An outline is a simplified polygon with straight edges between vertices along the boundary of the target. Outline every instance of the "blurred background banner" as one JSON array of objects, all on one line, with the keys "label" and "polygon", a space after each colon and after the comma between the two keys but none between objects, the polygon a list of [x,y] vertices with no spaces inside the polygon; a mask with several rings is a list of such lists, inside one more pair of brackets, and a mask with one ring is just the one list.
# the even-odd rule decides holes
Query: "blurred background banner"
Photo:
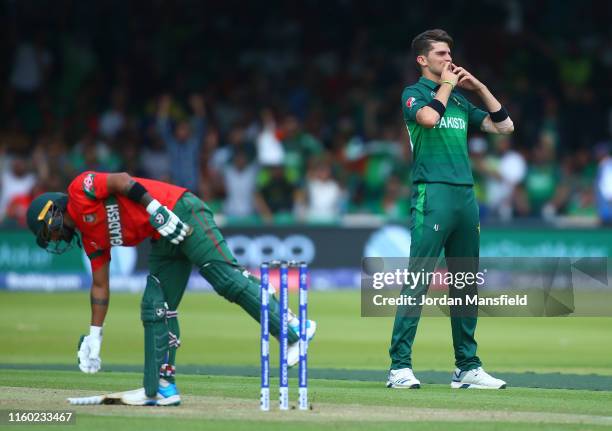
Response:
[{"label": "blurred background banner", "polygon": [[[323,290],[336,288],[360,289],[360,265],[363,257],[401,257],[410,255],[410,232],[406,226],[382,224],[378,226],[346,227],[339,224],[322,226],[310,225],[288,226],[227,226],[224,230],[226,241],[241,265],[256,273],[261,262],[276,259],[305,261],[311,266],[312,288]],[[12,231],[0,230],[0,289],[19,290],[61,290],[90,289],[89,261],[81,250],[74,249],[62,255],[51,255],[37,247],[31,234],[24,230]],[[553,228],[519,229],[491,227],[481,231],[481,255],[491,258],[500,257],[510,258],[551,257],[605,257],[612,254],[612,229],[559,229]],[[112,249],[111,272],[111,285],[113,290],[139,291],[143,289],[147,272],[147,261],[150,244],[146,241],[135,248],[116,247]],[[211,287],[194,271],[189,289],[207,290]]]}]

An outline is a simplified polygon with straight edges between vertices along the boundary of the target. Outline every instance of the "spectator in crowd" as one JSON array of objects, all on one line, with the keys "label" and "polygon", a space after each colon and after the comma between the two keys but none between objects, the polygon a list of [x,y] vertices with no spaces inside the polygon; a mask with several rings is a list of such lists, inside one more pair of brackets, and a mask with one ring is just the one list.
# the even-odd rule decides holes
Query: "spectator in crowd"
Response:
[{"label": "spectator in crowd", "polygon": [[399,175],[395,174],[391,174],[386,180],[384,190],[382,195],[378,200],[371,202],[371,209],[374,214],[384,215],[388,218],[394,220],[404,220],[410,215],[410,204],[409,188],[404,185]]},{"label": "spectator in crowd", "polygon": [[340,185],[333,176],[331,164],[328,154],[324,154],[318,157],[311,158],[309,162],[309,167],[306,176],[306,180],[303,188],[297,196],[297,203],[300,215],[309,221],[316,222],[330,222],[337,221],[341,213],[344,201],[344,194]]},{"label": "spectator in crowd", "polygon": [[487,179],[483,169],[487,155],[488,144],[486,138],[480,135],[475,135],[468,139],[468,148],[469,156],[472,167],[472,172],[474,183],[474,192],[479,208],[481,222],[487,219],[489,215],[488,207],[486,204],[486,181]]},{"label": "spectator in crowd", "polygon": [[256,196],[256,203],[258,211],[262,218],[267,222],[272,222],[275,216],[280,219],[288,217],[292,215],[295,209],[295,204],[297,187],[287,179],[282,157],[275,160],[267,158],[268,166],[263,166],[262,175]]},{"label": "spectator in crowd", "polygon": [[165,144],[169,155],[171,179],[174,184],[187,188],[197,194],[200,176],[200,149],[206,126],[205,119],[205,108],[203,95],[192,94],[188,100],[193,113],[192,121],[180,120],[173,132],[169,117],[172,100],[171,96],[165,95],[160,98],[157,116],[159,133]]},{"label": "spectator in crowd", "polygon": [[200,163],[201,174],[200,179],[200,196],[212,209],[214,213],[221,212],[219,196],[224,188],[222,174],[226,168],[225,159],[226,156],[219,147],[220,141],[219,133],[217,127],[209,127],[206,132],[203,144],[203,150],[201,154]]},{"label": "spectator in crowd", "polygon": [[543,134],[532,152],[532,156],[521,189],[517,190],[517,210],[520,216],[542,217],[549,220],[554,218],[566,203],[569,191],[566,183],[561,175],[561,171],[555,160],[555,153],[550,136]]},{"label": "spectator in crowd", "polygon": [[323,148],[321,142],[309,133],[303,130],[300,120],[294,114],[290,114],[284,119],[281,132],[284,151],[284,158],[289,180],[296,184],[304,176],[309,159],[321,153]]},{"label": "spectator in crowd", "polygon": [[285,151],[283,147],[283,143],[277,138],[277,130],[273,112],[269,109],[263,109],[261,115],[261,129],[256,139],[257,162],[261,165],[272,165],[277,164],[279,160],[282,161],[285,157]]},{"label": "spectator in crowd", "polygon": [[247,158],[252,160],[255,156],[256,151],[254,143],[249,140],[247,136],[245,127],[241,123],[236,123],[231,125],[226,135],[224,145],[214,150],[211,161],[217,169],[222,169],[226,166],[232,163],[235,154],[239,152],[244,152],[247,156]]},{"label": "spectator in crowd", "polygon": [[87,170],[92,170],[104,172],[108,172],[117,171],[120,167],[122,163],[120,156],[113,151],[106,141],[98,138],[93,131],[88,130],[76,144],[72,149],[69,156],[71,164],[78,173]]},{"label": "spectator in crowd", "polygon": [[254,199],[256,188],[256,181],[258,168],[250,159],[248,154],[244,150],[239,150],[234,153],[232,157],[232,163],[226,167],[223,173],[225,194],[226,196],[223,207],[224,214],[230,217],[240,218],[253,216],[255,214]]},{"label": "spectator in crowd", "polygon": [[376,213],[385,214],[390,208],[390,202],[384,199],[394,200],[391,196],[402,195],[406,190],[400,176],[401,172],[409,174],[411,168],[403,159],[401,147],[389,136],[388,139],[372,140],[363,148],[360,162],[356,161],[352,165],[352,169],[357,172],[363,189],[363,195],[365,206]]},{"label": "spectator in crowd", "polygon": [[231,151],[227,151],[227,148],[220,148],[220,137],[219,130],[215,127],[209,127],[204,138],[203,148],[204,148],[202,161],[206,163],[208,168],[217,176],[224,168],[230,159]]},{"label": "spectator in crowd", "polygon": [[7,210],[12,200],[17,196],[29,194],[36,183],[37,179],[36,175],[32,170],[25,155],[21,154],[13,154],[8,156],[9,161],[7,169],[3,170],[0,179],[0,223],[2,223],[6,215]]},{"label": "spectator in crowd", "polygon": [[103,137],[111,140],[115,138],[117,134],[123,130],[126,125],[127,118],[126,113],[126,94],[124,89],[117,87],[113,89],[111,96],[111,106],[100,116],[99,123],[99,132]]},{"label": "spectator in crowd", "polygon": [[37,182],[28,193],[18,194],[12,198],[8,205],[5,219],[3,224],[6,226],[15,225],[23,228],[27,228],[27,210],[33,200],[39,195],[46,191],[42,183]]},{"label": "spectator in crowd", "polygon": [[492,138],[494,142],[495,154],[485,158],[482,163],[475,166],[475,170],[485,176],[485,185],[486,189],[485,194],[485,201],[491,216],[499,218],[503,220],[509,220],[512,216],[513,201],[516,187],[524,180],[527,172],[527,165],[522,155],[518,152],[513,150],[510,136],[499,135]]},{"label": "spectator in crowd", "polygon": [[138,149],[138,145],[135,141],[131,141],[127,140],[129,141],[125,141],[121,147],[121,153],[123,162],[121,170],[126,172],[133,176],[140,177],[146,177],[146,173],[142,166]]},{"label": "spectator in crowd", "polygon": [[25,39],[18,44],[15,54],[10,80],[11,87],[18,95],[33,95],[40,90],[48,76],[53,62],[53,56],[45,44],[44,34],[40,30],[34,37]]},{"label": "spectator in crowd", "polygon": [[597,212],[595,204],[596,197],[594,184],[596,184],[597,170],[597,165],[593,158],[593,152],[590,148],[582,147],[576,150],[575,154],[569,154],[564,157],[563,163],[569,176],[568,184],[569,190],[569,196],[565,213],[572,217],[580,217],[588,219],[592,219],[597,216]]},{"label": "spectator in crowd", "polygon": [[[70,155],[65,141],[63,135],[56,133],[54,134],[41,136],[34,151],[33,158],[36,164],[37,169],[43,180],[47,183],[53,179],[57,180],[57,187],[48,189],[52,190],[65,188],[77,172],[77,167],[71,161]],[[51,176],[51,169],[53,174]]]},{"label": "spectator in crowd", "polygon": [[150,133],[150,138],[147,146],[145,146],[141,153],[141,164],[145,177],[166,182],[170,182],[170,161],[165,144],[161,137],[156,133]]}]

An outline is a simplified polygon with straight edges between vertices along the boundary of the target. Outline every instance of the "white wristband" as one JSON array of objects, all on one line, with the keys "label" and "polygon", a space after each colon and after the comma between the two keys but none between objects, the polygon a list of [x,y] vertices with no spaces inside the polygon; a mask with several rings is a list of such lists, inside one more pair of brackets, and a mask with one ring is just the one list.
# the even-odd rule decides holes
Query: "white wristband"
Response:
[{"label": "white wristband", "polygon": [[147,205],[146,210],[150,215],[154,214],[162,205],[161,204],[158,200],[154,199]]},{"label": "white wristband", "polygon": [[103,336],[102,335],[102,329],[104,329],[100,326],[92,326],[94,325],[90,326],[90,336],[99,337]]}]

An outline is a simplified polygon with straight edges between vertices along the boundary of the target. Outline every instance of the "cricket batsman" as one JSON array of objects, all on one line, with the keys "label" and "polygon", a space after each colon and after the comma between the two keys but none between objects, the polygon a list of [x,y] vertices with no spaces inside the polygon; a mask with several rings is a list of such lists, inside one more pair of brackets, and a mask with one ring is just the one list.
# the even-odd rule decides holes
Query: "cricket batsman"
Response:
[{"label": "cricket batsman", "polygon": [[[125,393],[123,403],[134,405],[180,405],[180,396],[175,383],[175,367],[176,351],[180,344],[180,333],[177,310],[187,285],[193,264],[219,295],[238,304],[256,320],[260,320],[260,281],[238,265],[214,221],[212,212],[208,206],[185,188],[152,180],[132,177],[126,173],[103,173],[87,171],[77,176],[69,185],[67,193],[44,193],[33,201],[27,212],[28,225],[36,237],[37,244],[51,253],[62,253],[75,245],[82,246],[90,260],[92,269],[91,304],[91,323],[89,335],[81,337],[78,353],[79,368],[86,373],[97,373],[101,367],[100,351],[103,335],[103,326],[109,303],[109,277],[110,247],[115,246],[134,246],[147,238],[151,238],[152,248],[149,258],[149,273],[142,298],[140,312],[143,325],[145,350],[143,388]],[[288,365],[295,365],[299,358],[298,336],[300,323],[294,314],[290,312]],[[270,332],[278,337],[280,326],[279,303],[270,291]],[[310,340],[316,330],[316,322],[307,321],[307,335]]]},{"label": "cricket batsman", "polygon": [[[455,273],[459,270],[478,271],[480,223],[478,207],[474,194],[472,173],[467,148],[467,127],[475,127],[487,133],[510,134],[514,129],[513,123],[506,111],[485,85],[464,68],[453,63],[451,53],[453,39],[442,29],[424,31],[412,40],[412,51],[422,75],[416,83],[405,88],[401,97],[403,116],[408,130],[413,153],[412,177],[414,186],[411,207],[411,227],[410,270],[432,272],[442,251],[447,259],[449,272]],[[476,352],[477,344],[474,337],[477,321],[477,306],[472,314],[465,314],[450,306],[451,325],[456,368],[452,376],[451,388],[503,389],[507,383],[486,373]],[[387,388],[420,388],[420,382],[412,372],[412,350],[421,308],[407,310],[406,306],[398,306],[389,350],[391,361]],[[484,104],[486,111],[476,108],[456,88],[473,92]],[[412,291],[405,285],[401,294],[412,295],[426,295],[429,285],[421,284]],[[450,297],[476,293],[476,285],[472,284],[460,292],[451,285],[449,291]]]}]

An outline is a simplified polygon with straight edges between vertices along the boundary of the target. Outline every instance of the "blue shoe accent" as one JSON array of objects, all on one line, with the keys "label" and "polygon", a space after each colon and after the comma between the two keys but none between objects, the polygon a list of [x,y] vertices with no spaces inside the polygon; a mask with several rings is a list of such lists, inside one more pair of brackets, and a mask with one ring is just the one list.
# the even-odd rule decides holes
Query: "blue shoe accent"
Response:
[{"label": "blue shoe accent", "polygon": [[[295,319],[297,320],[294,321],[295,323],[288,322],[288,326],[290,330],[292,330],[295,334],[299,336],[300,329],[299,326],[299,320]],[[310,330],[312,325],[311,324],[312,320],[308,319],[306,325],[306,333],[308,334]],[[307,341],[311,341],[314,337],[315,333],[310,334]]]},{"label": "blue shoe accent", "polygon": [[176,384],[168,384],[165,388],[160,385],[158,389],[158,393],[162,395],[164,398],[168,398],[175,395],[179,395],[179,392],[177,388]]}]

